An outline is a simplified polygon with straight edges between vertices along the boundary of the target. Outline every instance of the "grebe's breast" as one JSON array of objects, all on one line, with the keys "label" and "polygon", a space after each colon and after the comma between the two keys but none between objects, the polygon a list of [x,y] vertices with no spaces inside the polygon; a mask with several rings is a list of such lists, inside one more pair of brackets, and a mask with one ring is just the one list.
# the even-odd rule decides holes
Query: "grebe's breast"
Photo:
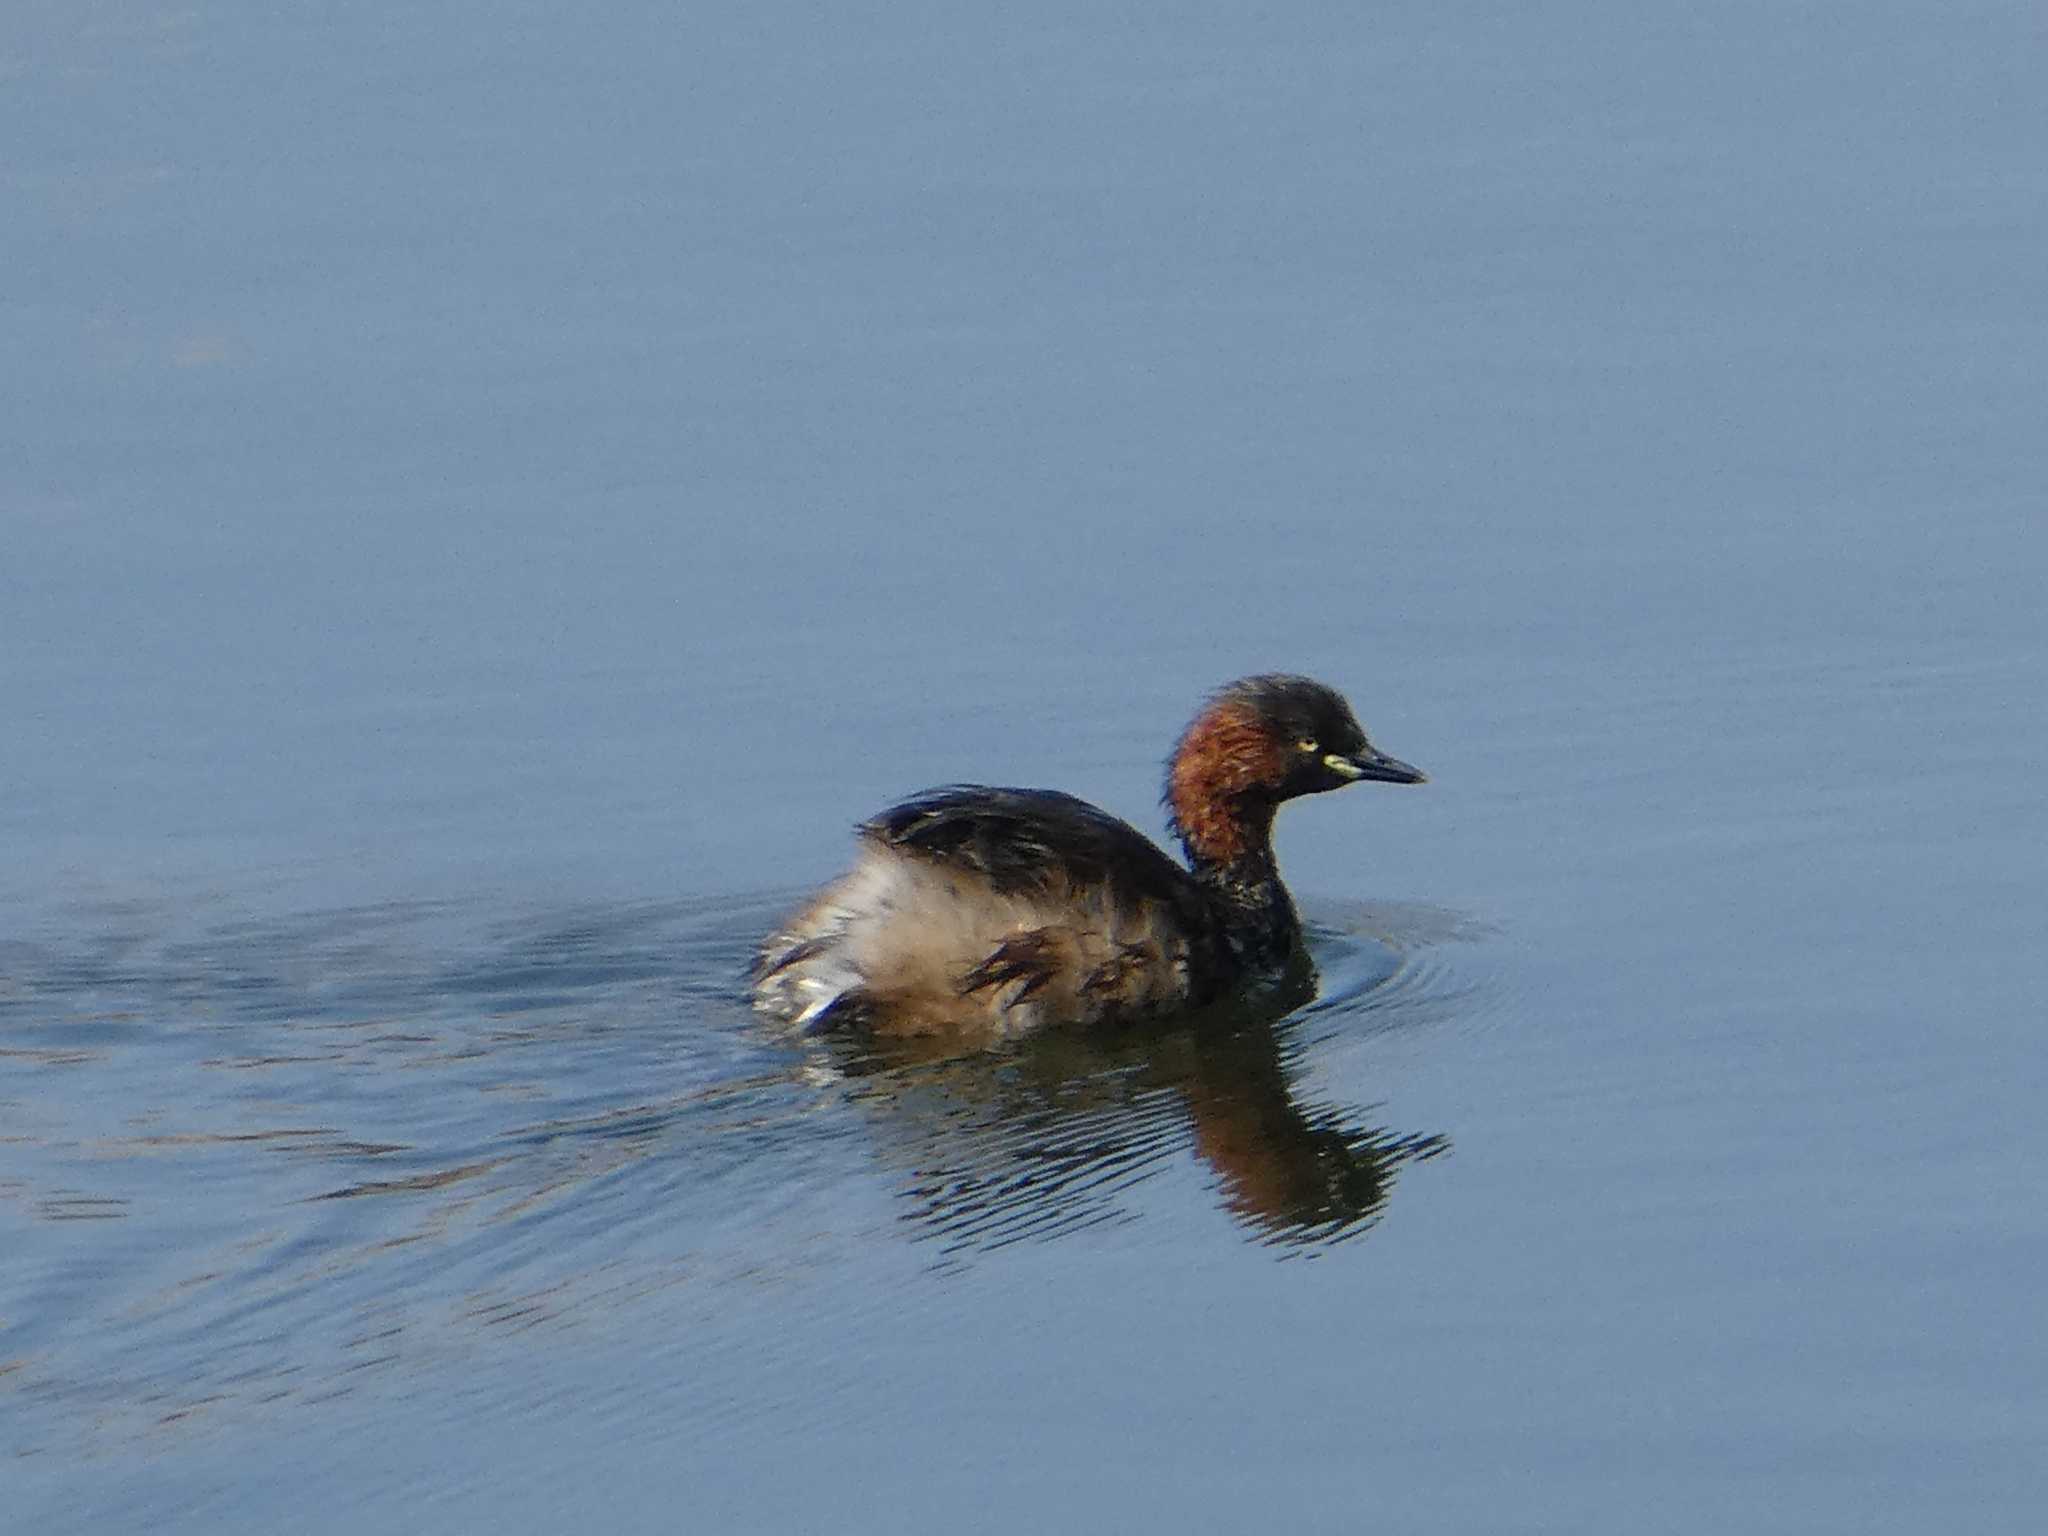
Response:
[{"label": "grebe's breast", "polygon": [[886,1032],[966,1031],[996,1039],[1054,1022],[1086,1023],[1171,1012],[1202,1001],[1211,990],[1223,947],[1211,898],[1193,878],[1134,827],[1075,797],[1052,791],[960,785],[918,794],[862,824],[858,862],[764,944],[754,970],[756,1005],[809,1029],[858,1019]]}]

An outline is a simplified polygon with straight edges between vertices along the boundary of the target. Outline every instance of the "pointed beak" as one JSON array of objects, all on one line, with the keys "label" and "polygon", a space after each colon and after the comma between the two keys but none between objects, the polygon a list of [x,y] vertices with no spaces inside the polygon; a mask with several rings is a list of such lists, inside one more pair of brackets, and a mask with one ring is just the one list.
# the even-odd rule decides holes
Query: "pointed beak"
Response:
[{"label": "pointed beak", "polygon": [[1418,784],[1427,782],[1427,775],[1413,766],[1372,749],[1367,749],[1354,754],[1327,754],[1323,760],[1327,767],[1349,779],[1368,780],[1401,784]]}]

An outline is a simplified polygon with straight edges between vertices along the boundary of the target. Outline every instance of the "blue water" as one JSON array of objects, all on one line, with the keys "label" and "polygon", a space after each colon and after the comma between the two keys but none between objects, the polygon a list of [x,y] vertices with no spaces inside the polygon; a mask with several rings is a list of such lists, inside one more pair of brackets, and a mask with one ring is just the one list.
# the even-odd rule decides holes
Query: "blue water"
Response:
[{"label": "blue water", "polygon": [[[0,1104],[0,1526],[68,1530],[1404,1529],[1440,1531],[2033,1531],[2047,1496],[2038,1277],[2048,1261],[2041,999],[2048,987],[2048,630],[2048,154],[2038,14],[2023,4],[1316,8],[612,7],[26,4],[0,41]],[[907,791],[960,778],[1069,788],[1156,832],[1159,758],[1205,689],[1275,666],[1327,678],[1429,786],[1318,797],[1281,816],[1280,856],[1312,919],[1323,993],[1298,1015],[945,1062],[790,1044],[749,1016],[738,976],[753,939],[847,855],[850,824]]]}]

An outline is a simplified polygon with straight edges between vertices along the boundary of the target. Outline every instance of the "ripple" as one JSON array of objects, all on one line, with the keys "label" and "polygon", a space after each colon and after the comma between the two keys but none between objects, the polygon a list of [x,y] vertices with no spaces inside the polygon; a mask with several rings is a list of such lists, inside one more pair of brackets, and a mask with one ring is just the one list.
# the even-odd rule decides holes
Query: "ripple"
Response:
[{"label": "ripple", "polygon": [[2,1392],[33,1405],[25,1449],[92,1425],[197,1426],[247,1404],[347,1396],[371,1373],[417,1369],[503,1334],[585,1325],[627,1300],[678,1285],[755,1284],[778,1268],[854,1263],[877,1243],[912,1242],[938,1270],[1148,1219],[1152,1180],[1195,1173],[1247,1239],[1310,1256],[1380,1221],[1401,1171],[1448,1149],[1440,1133],[1380,1123],[1379,1112],[1302,1097],[1299,1061],[1328,1039],[1435,1025],[1469,1008],[1481,985],[1471,966],[1447,958],[1484,933],[1454,914],[1418,907],[1315,907],[1310,913],[1322,991],[1281,1019],[1228,1010],[1122,1035],[1051,1034],[1003,1052],[895,1061],[848,1042],[797,1046],[748,1011],[739,978],[755,937],[789,902],[773,894],[517,912],[420,903],[260,918],[123,908],[103,928],[40,933],[0,949],[0,1053],[13,1125],[5,1199],[22,1203],[42,1232],[5,1271]]}]

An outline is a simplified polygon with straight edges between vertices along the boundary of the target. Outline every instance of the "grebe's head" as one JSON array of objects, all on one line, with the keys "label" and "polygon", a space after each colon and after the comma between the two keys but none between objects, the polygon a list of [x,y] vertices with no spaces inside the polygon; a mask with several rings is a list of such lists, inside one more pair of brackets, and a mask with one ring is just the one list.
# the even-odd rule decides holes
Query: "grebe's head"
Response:
[{"label": "grebe's head", "polygon": [[1271,673],[1235,681],[1213,695],[1183,733],[1169,763],[1165,798],[1176,832],[1196,860],[1229,864],[1268,835],[1273,811],[1283,800],[1367,780],[1396,783],[1425,783],[1424,773],[1375,749],[1341,694],[1307,677]]}]

